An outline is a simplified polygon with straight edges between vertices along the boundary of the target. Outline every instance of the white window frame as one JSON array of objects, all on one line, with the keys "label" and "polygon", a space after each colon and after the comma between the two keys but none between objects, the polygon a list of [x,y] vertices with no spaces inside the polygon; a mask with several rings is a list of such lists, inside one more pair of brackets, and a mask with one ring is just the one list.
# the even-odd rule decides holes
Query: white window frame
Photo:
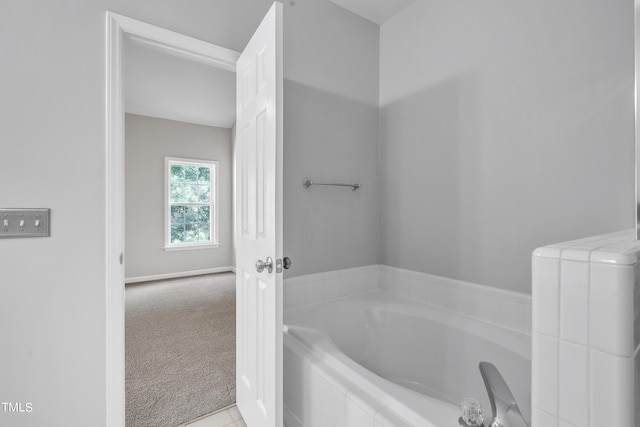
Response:
[{"label": "white window frame", "polygon": [[[165,196],[164,211],[164,225],[165,233],[163,250],[168,251],[205,249],[220,247],[218,228],[218,220],[219,216],[218,211],[218,174],[219,162],[212,160],[193,159],[165,156],[165,169],[164,192]],[[210,241],[206,242],[171,243],[171,205],[170,201],[171,181],[171,164],[177,164],[191,166],[206,166],[211,169],[210,178],[210,187],[211,191],[210,204],[210,211],[212,216],[210,224]]]}]

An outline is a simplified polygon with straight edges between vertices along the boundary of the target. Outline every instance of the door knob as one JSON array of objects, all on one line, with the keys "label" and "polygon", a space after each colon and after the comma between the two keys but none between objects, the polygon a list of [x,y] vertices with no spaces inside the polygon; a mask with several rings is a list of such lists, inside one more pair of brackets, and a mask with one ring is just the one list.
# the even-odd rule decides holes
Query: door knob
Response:
[{"label": "door knob", "polygon": [[273,269],[273,261],[271,257],[267,257],[265,261],[260,260],[256,261],[256,264],[255,264],[257,272],[259,273],[263,272],[266,267],[268,273],[272,273]]},{"label": "door knob", "polygon": [[277,259],[276,262],[276,273],[282,273],[283,269],[288,269],[290,268],[292,263],[290,258],[286,257],[282,258],[284,259]]}]

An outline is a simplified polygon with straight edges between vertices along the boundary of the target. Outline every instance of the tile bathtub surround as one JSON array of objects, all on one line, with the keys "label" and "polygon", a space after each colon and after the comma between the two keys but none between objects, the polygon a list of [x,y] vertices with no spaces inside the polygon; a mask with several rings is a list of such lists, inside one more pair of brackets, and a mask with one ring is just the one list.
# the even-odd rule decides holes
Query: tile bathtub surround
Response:
[{"label": "tile bathtub surround", "polygon": [[448,278],[388,266],[380,265],[380,289],[469,317],[494,324],[526,334],[531,334],[531,297],[528,295]]},{"label": "tile bathtub surround", "polygon": [[380,269],[378,265],[365,266],[312,274],[284,279],[284,303],[285,309],[291,309],[344,297],[373,290],[378,288],[379,274]]},{"label": "tile bathtub surround", "polygon": [[532,390],[533,418],[532,427],[563,426],[588,427],[610,425],[634,427],[640,420],[635,415],[638,398],[634,389],[639,382],[638,351],[640,331],[640,262],[640,244],[634,239],[634,231],[630,230],[537,248],[532,257],[533,341],[532,370],[533,377]]},{"label": "tile bathtub surround", "polygon": [[531,297],[528,295],[443,277],[382,265],[366,266],[314,274],[285,279],[284,286],[285,309],[291,309],[379,289],[483,321],[495,324],[527,334],[531,334]]},{"label": "tile bathtub surround", "polygon": [[322,358],[301,343],[285,334],[284,356],[285,360],[285,404],[284,413],[286,427],[322,427],[333,426],[337,427],[354,426],[391,427],[411,427],[412,424],[373,397],[370,393],[331,368]]}]

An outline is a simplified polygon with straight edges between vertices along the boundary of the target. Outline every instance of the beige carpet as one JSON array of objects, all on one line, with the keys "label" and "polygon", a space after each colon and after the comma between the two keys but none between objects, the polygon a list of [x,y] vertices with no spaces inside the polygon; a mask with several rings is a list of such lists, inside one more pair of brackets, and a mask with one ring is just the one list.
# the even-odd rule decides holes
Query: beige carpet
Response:
[{"label": "beige carpet", "polygon": [[126,427],[172,427],[229,405],[235,402],[235,274],[231,273],[216,274],[127,285],[125,290],[126,310],[125,323],[126,337]]}]

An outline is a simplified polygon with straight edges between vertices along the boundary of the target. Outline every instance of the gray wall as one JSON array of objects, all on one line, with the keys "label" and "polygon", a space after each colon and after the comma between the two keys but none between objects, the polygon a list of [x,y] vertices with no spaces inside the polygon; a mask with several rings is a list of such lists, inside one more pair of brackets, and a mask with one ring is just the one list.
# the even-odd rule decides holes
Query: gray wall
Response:
[{"label": "gray wall", "polygon": [[[289,277],[305,274],[378,263],[379,240],[379,193],[377,164],[378,130],[378,107],[379,27],[327,1],[300,1],[284,2],[284,78],[284,241],[285,255],[293,259],[293,268],[286,273]],[[359,182],[363,187],[355,192],[345,188],[312,187],[306,191],[301,185],[304,177],[319,181]]]},{"label": "gray wall", "polygon": [[[126,144],[126,198],[125,203],[126,227],[125,250],[125,278],[131,278],[185,272],[232,266],[232,208],[231,129],[199,125],[132,114],[127,114],[125,134]],[[165,233],[165,156],[218,161],[218,226],[220,247],[194,250],[163,251]]]},{"label": "gray wall", "polygon": [[412,5],[381,27],[381,85],[382,263],[522,292],[530,292],[530,257],[532,250],[541,245],[632,227],[634,223],[633,180],[634,107],[633,92],[633,2],[629,0],[601,1],[457,1],[423,0]]},{"label": "gray wall", "polygon": [[52,209],[51,238],[0,239],[0,324],[4,326],[1,345],[0,393],[2,402],[33,402],[33,413],[12,415],[0,412],[0,424],[16,427],[55,425],[104,427],[106,410],[106,360],[105,217],[106,183],[105,160],[105,11],[109,10],[236,50],[243,48],[272,2],[263,0],[138,0],[101,0],[19,1],[0,1],[0,54],[3,64],[0,85],[0,140],[3,144],[0,159],[0,182],[9,183],[0,189],[1,205],[9,207],[48,207]]}]

